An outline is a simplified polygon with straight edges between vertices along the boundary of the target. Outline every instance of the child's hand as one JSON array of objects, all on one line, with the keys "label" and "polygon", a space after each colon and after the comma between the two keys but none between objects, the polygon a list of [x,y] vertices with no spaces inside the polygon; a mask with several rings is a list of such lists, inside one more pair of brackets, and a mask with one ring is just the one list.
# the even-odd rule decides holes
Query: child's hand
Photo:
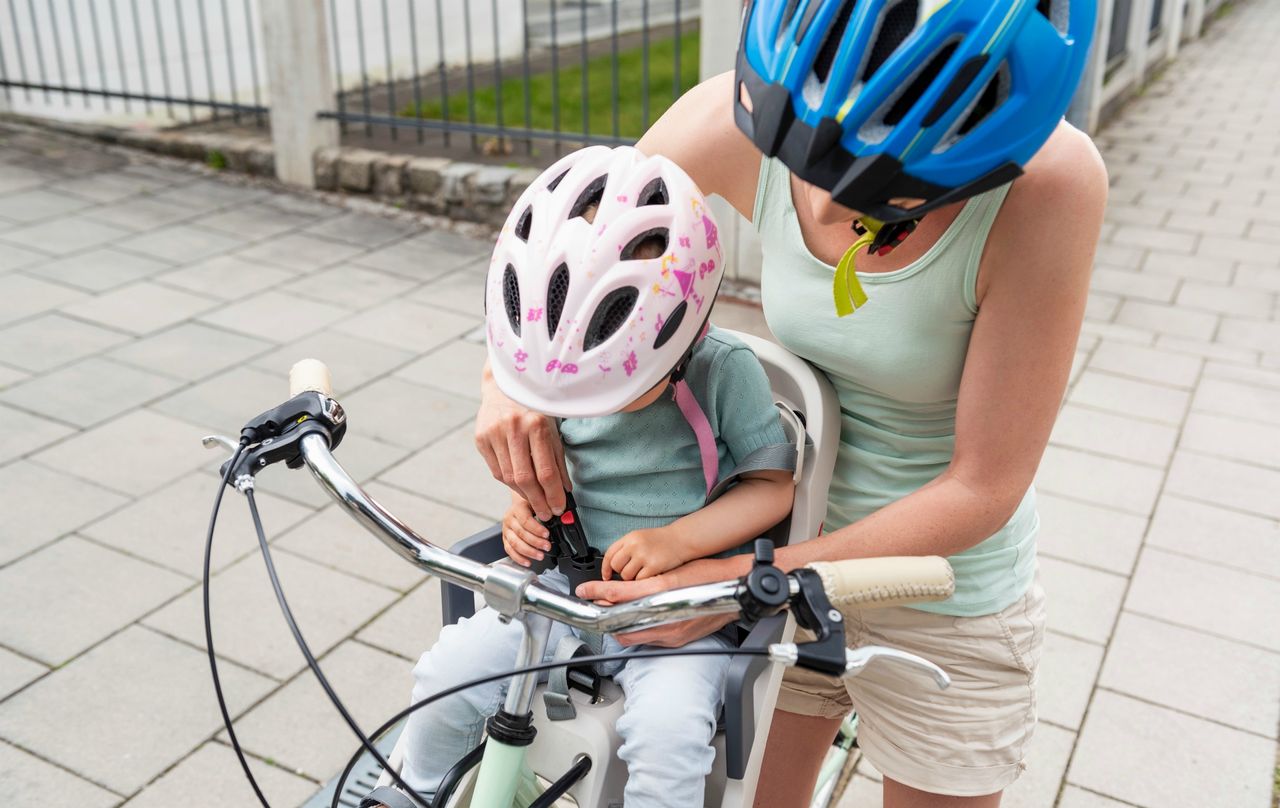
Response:
[{"label": "child's hand", "polygon": [[544,552],[551,549],[548,529],[538,522],[528,502],[519,497],[513,497],[513,501],[502,521],[502,531],[503,545],[509,557],[520,565],[527,567],[544,557]]},{"label": "child's hand", "polygon": [[680,552],[680,541],[666,528],[652,528],[633,531],[625,535],[609,547],[602,561],[602,573],[605,580],[611,579],[614,570],[625,580],[639,580],[655,576],[681,565],[687,561]]}]

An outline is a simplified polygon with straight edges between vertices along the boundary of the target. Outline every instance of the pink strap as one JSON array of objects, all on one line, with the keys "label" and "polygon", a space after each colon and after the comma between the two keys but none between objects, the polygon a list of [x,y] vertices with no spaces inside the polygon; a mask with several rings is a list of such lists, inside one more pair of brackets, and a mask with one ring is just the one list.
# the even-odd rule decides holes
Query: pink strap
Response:
[{"label": "pink strap", "polygon": [[675,402],[694,432],[699,446],[708,495],[719,480],[719,458],[714,436],[708,419],[686,382],[682,380],[673,384]]}]

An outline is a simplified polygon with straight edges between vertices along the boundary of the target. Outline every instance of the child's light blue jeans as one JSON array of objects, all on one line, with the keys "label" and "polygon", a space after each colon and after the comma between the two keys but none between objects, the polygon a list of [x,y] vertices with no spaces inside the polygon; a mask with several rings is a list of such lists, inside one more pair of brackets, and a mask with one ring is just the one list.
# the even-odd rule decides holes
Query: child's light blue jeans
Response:
[{"label": "child's light blue jeans", "polygon": [[[616,728],[622,741],[619,756],[629,767],[624,797],[627,808],[702,807],[706,778],[714,763],[713,739],[730,660],[728,654],[629,660],[612,676],[625,693],[624,712]],[[403,735],[403,778],[418,791],[433,796],[444,774],[482,739],[485,719],[497,711],[506,695],[505,681],[470,688],[412,714]],[[415,668],[414,702],[467,680],[512,669],[524,630],[517,623],[501,623],[496,612],[487,609],[442,630],[438,642],[421,657]],[[687,648],[729,648],[725,638],[713,635],[688,644]],[[548,657],[571,628],[554,622],[548,644]],[[555,572],[542,575],[542,582],[567,592],[567,581]],[[605,637],[605,653],[621,650],[613,638]]]}]

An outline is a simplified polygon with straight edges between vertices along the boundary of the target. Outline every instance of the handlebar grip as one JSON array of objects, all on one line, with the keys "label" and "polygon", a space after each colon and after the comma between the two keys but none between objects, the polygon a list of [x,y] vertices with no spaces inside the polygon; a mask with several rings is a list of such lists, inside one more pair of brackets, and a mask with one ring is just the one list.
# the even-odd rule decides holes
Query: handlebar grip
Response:
[{"label": "handlebar grip", "polygon": [[290,397],[296,396],[303,392],[312,391],[318,392],[328,397],[333,398],[331,375],[327,366],[321,361],[309,358],[297,361],[289,371]]},{"label": "handlebar grip", "polygon": [[953,595],[955,583],[953,571],[946,559],[935,556],[918,557],[890,557],[853,559],[831,562],[816,562],[806,565],[819,574],[828,597],[835,607],[880,608],[943,600]]}]

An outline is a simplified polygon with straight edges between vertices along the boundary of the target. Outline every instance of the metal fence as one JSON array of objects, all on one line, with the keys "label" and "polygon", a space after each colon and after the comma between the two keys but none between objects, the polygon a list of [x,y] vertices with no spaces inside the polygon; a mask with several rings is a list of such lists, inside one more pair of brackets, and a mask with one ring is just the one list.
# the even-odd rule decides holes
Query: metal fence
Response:
[{"label": "metal fence", "polygon": [[176,121],[230,118],[263,126],[268,109],[262,97],[256,2],[243,0],[5,0],[0,10],[0,83],[6,103],[12,111],[72,119],[138,115]]},{"label": "metal fence", "polygon": [[551,145],[558,152],[564,144],[630,144],[662,110],[697,80],[698,4],[687,0],[587,0],[570,6],[550,0],[381,0],[377,3],[328,0],[336,92],[334,108],[319,113],[340,122],[345,135],[397,141],[403,136],[422,144],[430,138],[447,149],[461,146],[475,152],[533,154],[539,142]]}]

